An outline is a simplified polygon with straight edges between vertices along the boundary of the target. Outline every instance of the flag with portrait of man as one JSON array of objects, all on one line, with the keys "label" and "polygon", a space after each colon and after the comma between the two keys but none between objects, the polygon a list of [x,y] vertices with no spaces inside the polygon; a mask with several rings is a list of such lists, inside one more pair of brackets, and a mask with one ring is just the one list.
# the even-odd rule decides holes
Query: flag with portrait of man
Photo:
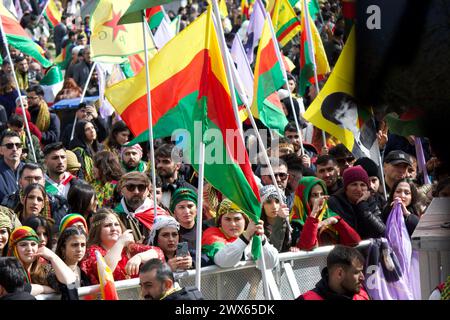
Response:
[{"label": "flag with portrait of man", "polygon": [[338,139],[357,158],[364,157],[369,157],[373,159],[378,159],[376,151],[377,145],[375,123],[373,119],[372,112],[366,108],[359,106],[354,96],[354,87],[355,81],[354,77],[355,65],[355,31],[352,30],[332,73],[323,88],[304,114],[304,118],[315,126],[327,132]]}]

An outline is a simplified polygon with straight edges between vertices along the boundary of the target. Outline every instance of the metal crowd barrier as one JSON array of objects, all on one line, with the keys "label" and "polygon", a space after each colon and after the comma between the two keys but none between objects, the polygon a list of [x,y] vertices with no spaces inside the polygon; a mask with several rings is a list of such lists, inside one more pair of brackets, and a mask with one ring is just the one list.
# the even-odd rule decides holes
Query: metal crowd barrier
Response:
[{"label": "metal crowd barrier", "polygon": [[[270,299],[281,300],[291,300],[314,287],[321,277],[321,269],[326,266],[326,257],[334,246],[324,246],[311,251],[288,252],[279,254],[279,264],[271,271],[266,271],[271,295]],[[205,299],[210,300],[265,300],[261,272],[256,268],[256,264],[252,261],[245,261],[232,268],[222,268],[215,266],[204,267],[201,271],[201,291]],[[132,300],[141,299],[140,295],[139,278],[115,282],[116,289],[121,300]],[[180,286],[195,286],[195,269],[179,273],[175,273],[175,278]],[[99,285],[78,288],[79,299],[100,299]],[[37,295],[37,300],[59,300],[60,296],[56,294]],[[370,240],[364,240],[356,247],[361,250],[365,250],[370,244]]]}]

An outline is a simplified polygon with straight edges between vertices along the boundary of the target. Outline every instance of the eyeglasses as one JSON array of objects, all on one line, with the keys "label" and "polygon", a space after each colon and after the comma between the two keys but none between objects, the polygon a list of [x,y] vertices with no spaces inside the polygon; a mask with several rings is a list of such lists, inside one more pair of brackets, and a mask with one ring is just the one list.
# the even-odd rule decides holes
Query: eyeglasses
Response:
[{"label": "eyeglasses", "polygon": [[139,192],[144,192],[146,190],[147,186],[144,184],[134,185],[136,184],[129,184],[125,185],[126,189],[130,192],[136,191],[134,190],[137,188]]},{"label": "eyeglasses", "polygon": [[6,147],[6,148],[11,150],[12,148],[13,150],[14,146],[18,149],[22,148],[22,143],[8,143],[1,145],[5,147]]},{"label": "eyeglasses", "polygon": [[279,173],[274,173],[275,178],[279,177],[281,181],[282,180],[286,180],[288,176],[288,174],[286,173],[281,172]]}]

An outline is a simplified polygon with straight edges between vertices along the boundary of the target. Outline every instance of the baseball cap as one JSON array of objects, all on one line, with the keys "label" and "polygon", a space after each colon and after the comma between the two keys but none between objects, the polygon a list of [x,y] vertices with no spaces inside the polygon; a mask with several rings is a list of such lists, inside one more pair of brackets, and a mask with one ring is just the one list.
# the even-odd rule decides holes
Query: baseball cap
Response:
[{"label": "baseball cap", "polygon": [[393,150],[384,158],[384,162],[387,163],[394,165],[402,163],[405,163],[411,166],[412,166],[412,161],[410,155],[401,150]]}]

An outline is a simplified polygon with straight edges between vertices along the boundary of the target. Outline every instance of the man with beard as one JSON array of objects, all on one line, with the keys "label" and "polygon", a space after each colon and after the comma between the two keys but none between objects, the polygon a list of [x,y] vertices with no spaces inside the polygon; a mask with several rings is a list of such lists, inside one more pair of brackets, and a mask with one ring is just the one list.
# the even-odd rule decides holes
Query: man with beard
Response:
[{"label": "man with beard", "polygon": [[284,130],[284,137],[292,143],[294,147],[294,152],[301,158],[303,166],[314,169],[314,165],[312,164],[317,156],[317,151],[314,146],[303,141],[303,145],[305,153],[306,154],[302,154],[301,147],[301,137],[297,131],[296,126],[294,122],[289,122],[286,126]]},{"label": "man with beard", "polygon": [[23,145],[18,134],[13,131],[4,131],[0,139],[0,198],[2,198],[9,194],[13,193],[18,190],[18,174],[21,168],[24,164],[21,160],[22,151]]},{"label": "man with beard", "polygon": [[47,169],[47,173],[45,177],[45,187],[47,194],[53,195],[57,194],[65,198],[66,198],[73,181],[75,181],[76,177],[67,171],[67,159],[66,150],[61,142],[57,142],[47,145],[44,149],[44,162]]},{"label": "man with beard", "polygon": [[339,175],[339,168],[336,160],[333,156],[329,155],[322,155],[317,158],[316,165],[316,176],[325,182],[329,196],[333,194],[343,187],[343,183],[341,178]]},{"label": "man with beard", "polygon": [[47,104],[44,99],[44,91],[40,85],[32,85],[27,90],[28,110],[31,116],[31,120],[38,128],[42,133],[41,143],[44,145],[59,141],[60,133],[60,121],[58,117],[55,113],[51,113]]},{"label": "man with beard", "polygon": [[[18,182],[19,190],[9,194],[4,197],[1,203],[1,205],[9,208],[15,210],[20,203],[21,199],[20,195],[26,187],[32,183],[37,183],[44,186],[44,174],[42,169],[40,165],[33,163],[26,163],[20,168],[19,173]],[[59,225],[60,220],[69,212],[69,207],[66,198],[59,196],[61,195],[55,194],[56,195],[47,194],[49,199],[50,209],[52,217],[55,221],[55,225]]]},{"label": "man with beard", "polygon": [[147,168],[146,163],[142,159],[143,154],[142,147],[138,144],[134,144],[136,145],[122,147],[121,152],[121,163],[123,168],[125,172],[130,172],[134,171],[141,172],[145,172]]},{"label": "man with beard", "polygon": [[168,264],[158,259],[152,259],[144,263],[140,268],[139,275],[141,292],[141,296],[146,300],[203,300],[203,297],[201,293],[197,288],[193,287],[180,288],[174,286],[175,281],[172,270]]},{"label": "man with beard", "polygon": [[[153,225],[154,217],[154,201],[149,198],[151,191],[151,186],[150,181],[146,174],[139,172],[130,172],[123,175],[119,182],[117,189],[121,192],[122,198],[119,204],[114,210],[118,214],[120,219],[124,224],[126,228],[132,230],[135,241],[142,243],[148,236]],[[157,206],[157,215],[168,215],[168,213],[161,208]]]},{"label": "man with beard", "polygon": [[197,192],[196,188],[184,180],[183,176],[179,172],[182,165],[180,156],[179,155],[179,151],[173,144],[162,144],[155,152],[155,164],[156,170],[162,181],[162,193],[161,202],[165,207],[169,207],[173,193],[179,188],[188,188]]},{"label": "man with beard", "polygon": [[364,258],[360,252],[354,248],[341,245],[336,245],[327,258],[327,266],[322,271],[322,279],[316,284],[315,288],[305,293],[297,298],[299,300],[371,300],[363,286],[364,276],[363,272],[364,262]]}]

